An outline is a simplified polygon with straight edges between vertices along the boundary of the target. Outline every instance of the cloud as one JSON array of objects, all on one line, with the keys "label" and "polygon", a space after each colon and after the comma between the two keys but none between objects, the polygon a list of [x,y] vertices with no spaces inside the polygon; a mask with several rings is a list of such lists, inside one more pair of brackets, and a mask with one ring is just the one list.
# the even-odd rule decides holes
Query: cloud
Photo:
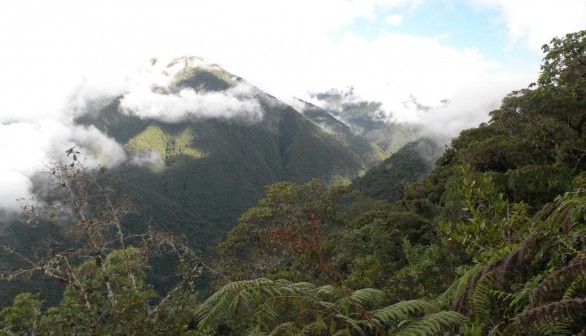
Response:
[{"label": "cloud", "polygon": [[32,185],[31,178],[47,164],[65,159],[65,150],[74,146],[81,152],[87,167],[94,167],[100,164],[114,166],[122,162],[125,158],[125,154],[122,148],[112,139],[107,137],[94,127],[86,127],[49,119],[32,122],[19,122],[8,124],[0,124],[0,152],[2,156],[2,165],[0,165],[0,208],[6,208],[12,210],[18,210],[20,205],[16,202],[17,198],[26,198],[32,196]]},{"label": "cloud", "polygon": [[149,90],[135,91],[125,94],[120,103],[120,110],[124,113],[138,116],[144,119],[155,119],[166,122],[176,122],[188,119],[227,118],[236,118],[248,120],[260,120],[262,117],[262,110],[259,103],[253,99],[239,97],[233,94],[233,90],[229,90],[224,92],[197,92],[190,88],[180,90],[177,94],[163,94]]},{"label": "cloud", "polygon": [[162,167],[164,163],[160,153],[153,151],[144,151],[132,156],[130,163],[137,166],[145,166],[150,167],[148,166]]},{"label": "cloud", "polygon": [[391,15],[386,17],[385,19],[385,23],[392,26],[396,26],[400,25],[403,20],[404,16],[399,14],[395,15]]},{"label": "cloud", "polygon": [[230,75],[218,66],[206,64],[203,59],[196,57],[183,57],[169,62],[158,62],[167,66],[156,66],[139,71],[128,78],[126,91],[120,100],[119,110],[124,113],[137,116],[144,119],[154,119],[169,123],[182,121],[187,119],[232,118],[249,121],[257,121],[262,119],[262,109],[255,96],[259,91],[246,82],[231,78],[226,79],[231,87],[222,91],[210,91],[188,87],[177,90],[173,85],[184,73],[191,74],[199,70],[214,71],[228,76]]},{"label": "cloud", "polygon": [[[417,37],[400,34],[385,34],[371,41],[348,33],[333,49],[333,54],[338,55],[329,62],[320,62],[326,77],[337,83],[337,87],[354,87],[353,93],[362,100],[371,101],[378,101],[382,103],[381,109],[394,121],[416,121],[419,117],[417,110],[403,103],[413,95],[425,106],[438,106],[442,100],[450,97],[469,84],[500,77],[500,63],[485,59],[479,52],[472,50],[460,50],[442,45],[437,39],[426,37]],[[329,81],[312,82],[313,92],[325,92],[332,88]]]},{"label": "cloud", "polygon": [[[366,40],[347,29],[360,18],[372,23],[379,13],[415,10],[429,0],[302,0],[288,3],[266,0],[234,1],[222,0],[198,2],[188,0],[146,1],[32,0],[9,2],[0,13],[0,91],[2,95],[0,102],[0,201],[6,206],[16,196],[27,196],[30,191],[30,176],[46,162],[61,158],[65,149],[74,145],[86,149],[89,156],[96,143],[103,143],[102,153],[114,153],[113,158],[97,155],[92,160],[108,164],[118,162],[123,153],[118,145],[95,129],[74,126],[71,118],[89,108],[96,108],[114,96],[124,94],[125,112],[172,120],[190,115],[231,117],[243,113],[253,118],[259,115],[254,101],[238,91],[247,87],[238,87],[225,96],[186,90],[165,94],[153,90],[153,85],[166,84],[169,77],[150,70],[150,58],[168,59],[186,54],[204,56],[279,98],[294,96],[308,99],[308,92],[323,92],[333,88],[354,87],[356,95],[365,100],[382,102],[382,107],[389,117],[412,121],[417,115],[402,103],[412,95],[433,109],[423,119],[436,124],[447,123],[453,130],[486,118],[488,102],[498,101],[508,89],[498,90],[474,83],[482,81],[501,84],[498,79],[503,75],[500,64],[472,49],[448,47],[441,38],[398,34],[382,34]],[[583,0],[538,1],[472,0],[480,8],[496,9],[514,44],[528,43],[536,50],[554,36],[584,28],[586,4]],[[536,78],[512,74],[521,88]],[[207,107],[221,98],[225,105],[223,110]],[[439,101],[446,98],[452,102],[444,108]],[[142,63],[142,68],[128,75]],[[466,115],[475,111],[478,117]]]},{"label": "cloud", "polygon": [[471,83],[456,91],[449,100],[431,107],[420,113],[420,116],[416,123],[424,135],[433,137],[446,144],[461,131],[468,128],[475,127],[484,122],[489,121],[489,112],[499,107],[502,99],[507,94],[514,89],[521,87],[526,86],[526,81],[521,78],[512,78],[503,76],[499,78],[487,78]]},{"label": "cloud", "polygon": [[486,6],[498,9],[501,14],[501,21],[507,26],[509,38],[513,44],[521,42],[526,43],[532,48],[539,52],[542,45],[548,43],[555,36],[561,37],[566,34],[586,29],[586,2],[582,0],[558,0],[554,2],[539,0],[473,0],[474,4],[481,7]]}]

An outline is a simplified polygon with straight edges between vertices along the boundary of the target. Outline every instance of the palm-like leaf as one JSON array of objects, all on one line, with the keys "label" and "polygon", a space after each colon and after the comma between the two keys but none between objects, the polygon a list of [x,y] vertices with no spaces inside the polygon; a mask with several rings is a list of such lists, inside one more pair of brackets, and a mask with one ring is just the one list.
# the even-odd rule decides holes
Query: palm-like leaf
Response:
[{"label": "palm-like leaf", "polygon": [[463,324],[467,322],[468,318],[461,314],[451,311],[443,311],[428,315],[427,315],[408,323],[404,325],[396,335],[399,336],[411,336],[415,335],[422,336],[428,336],[437,335],[441,332],[453,326]]}]

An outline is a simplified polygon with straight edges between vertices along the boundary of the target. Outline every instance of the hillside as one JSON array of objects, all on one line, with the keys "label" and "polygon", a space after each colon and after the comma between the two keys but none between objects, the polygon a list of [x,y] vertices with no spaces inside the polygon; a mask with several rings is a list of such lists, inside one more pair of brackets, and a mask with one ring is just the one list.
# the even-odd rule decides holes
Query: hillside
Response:
[{"label": "hillside", "polygon": [[[98,172],[86,169],[72,148],[68,153],[69,162],[55,164],[46,178],[54,185],[56,203],[24,208],[29,226],[19,228],[31,237],[46,237],[23,242],[19,250],[11,250],[3,243],[3,251],[20,262],[13,269],[0,272],[3,281],[37,274],[65,285],[62,301],[45,310],[38,294],[22,292],[0,314],[1,334],[107,334],[248,335],[252,334],[367,335],[583,335],[586,326],[586,30],[555,39],[543,48],[546,53],[537,84],[508,94],[498,109],[490,112],[491,121],[461,132],[443,152],[428,176],[403,188],[401,198],[394,203],[362,196],[347,185],[330,185],[316,179],[304,183],[280,182],[266,187],[264,197],[240,216],[239,222],[209,255],[198,254],[171,234],[147,230],[137,235],[120,224],[132,209],[116,188],[103,188]],[[151,121],[147,137],[167,140],[155,148],[164,161],[151,160],[150,175],[138,174],[172,184],[164,178],[165,170],[174,168],[181,177],[193,161],[207,158],[207,148],[179,130]],[[414,142],[369,175],[385,183],[395,175],[392,164],[414,169],[428,165],[436,149],[424,140]],[[164,254],[172,254],[178,267],[168,280],[175,285],[162,288],[152,278],[164,276],[151,264]],[[64,219],[74,230],[53,234],[55,219]],[[126,140],[128,148],[139,148],[144,142],[132,136]],[[294,124],[297,119],[284,112],[281,118]],[[145,185],[144,196],[148,196],[149,180],[139,180]],[[309,130],[313,129],[308,120],[298,119]],[[164,183],[155,197],[165,194]],[[424,163],[415,154],[428,158]]]},{"label": "hillside", "polygon": [[411,183],[424,178],[435,168],[435,161],[442,153],[442,148],[434,141],[428,138],[422,138],[418,140],[407,144],[375,167],[369,170],[362,176],[356,178],[352,181],[351,188],[357,190],[366,196],[376,199],[394,202],[400,199],[407,186]]},{"label": "hillside", "polygon": [[[103,108],[78,117],[77,122],[86,125],[94,125],[123,145],[127,152],[144,163],[140,165],[128,164],[110,171],[110,177],[120,180],[133,197],[139,200],[139,209],[144,215],[158,217],[162,226],[173,226],[172,231],[187,234],[192,241],[207,242],[216,232],[216,236],[232,227],[239,215],[262,197],[265,186],[280,181],[304,182],[312,178],[335,182],[352,178],[376,160],[378,153],[363,139],[360,149],[337,139],[305,118],[291,107],[252,87],[246,99],[257,101],[262,113],[262,118],[253,120],[249,118],[205,117],[197,116],[169,122],[164,118],[146,118],[124,112],[120,105],[123,98],[119,97]],[[239,86],[246,85],[245,81],[220,68],[206,65],[186,65],[175,77],[173,85],[168,88],[156,88],[171,96],[183,90],[192,90],[198,94],[222,93]],[[148,209],[160,204],[166,204],[165,216],[158,216]]]},{"label": "hillside", "polygon": [[416,140],[416,136],[413,128],[408,124],[389,121],[389,119],[381,107],[381,102],[363,100],[355,96],[352,87],[345,91],[335,90],[314,94],[313,97],[323,106],[323,110],[348,126],[355,135],[362,137],[375,144],[382,151],[384,159],[397,151],[407,143]]},{"label": "hillside", "polygon": [[[329,134],[361,159],[367,168],[370,168],[386,157],[384,151],[378,145],[361,135],[356,134],[352,128],[343,122],[339,120],[323,109],[307,102],[299,100],[302,105],[300,112],[309,120]],[[391,142],[391,136],[385,140]]]}]

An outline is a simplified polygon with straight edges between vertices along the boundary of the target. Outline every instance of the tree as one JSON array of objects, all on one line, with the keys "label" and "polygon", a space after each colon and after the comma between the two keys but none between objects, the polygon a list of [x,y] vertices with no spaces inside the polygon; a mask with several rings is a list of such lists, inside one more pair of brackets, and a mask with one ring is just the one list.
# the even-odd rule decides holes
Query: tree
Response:
[{"label": "tree", "polygon": [[[242,215],[237,226],[229,232],[226,240],[217,246],[216,268],[233,280],[240,280],[258,277],[282,277],[298,280],[313,280],[320,279],[330,281],[337,276],[329,263],[324,246],[324,242],[328,234],[340,227],[343,222],[343,205],[353,197],[345,186],[332,186],[326,189],[321,182],[315,179],[302,185],[286,182],[277,183],[266,187],[266,197],[260,201],[257,206],[250,209]],[[221,283],[226,279],[220,279]]]},{"label": "tree", "polygon": [[[195,306],[195,289],[193,282],[205,266],[196,254],[173,235],[150,230],[138,235],[126,236],[123,220],[132,210],[132,204],[129,198],[117,190],[112,184],[102,180],[100,176],[107,168],[103,167],[88,170],[78,158],[80,153],[71,148],[66,152],[71,162],[51,164],[43,174],[47,178],[52,197],[46,203],[30,202],[23,205],[24,221],[33,229],[47,225],[63,225],[63,239],[40,242],[38,248],[28,247],[33,252],[28,254],[5,245],[3,250],[22,260],[23,268],[1,274],[0,279],[8,280],[37,274],[57,280],[65,286],[64,296],[59,306],[50,308],[38,321],[38,330],[47,335],[66,334],[125,334],[133,332],[177,329],[168,320],[184,323],[179,327],[183,333],[190,320],[179,316]],[[149,265],[149,258],[161,254],[176,255],[180,282],[163,297],[157,298],[152,286],[145,281]],[[19,327],[7,317],[14,316],[14,310],[23,311],[23,302],[36,303],[27,295],[17,297],[13,305],[4,311],[5,327],[10,330],[31,329],[25,322]],[[171,317],[169,311],[176,311]]]}]

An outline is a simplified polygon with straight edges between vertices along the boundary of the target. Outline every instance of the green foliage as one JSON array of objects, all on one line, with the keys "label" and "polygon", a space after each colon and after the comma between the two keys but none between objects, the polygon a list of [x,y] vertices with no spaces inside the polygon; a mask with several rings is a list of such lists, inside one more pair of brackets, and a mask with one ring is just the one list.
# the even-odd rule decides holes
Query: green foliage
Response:
[{"label": "green foliage", "polygon": [[442,311],[419,318],[404,325],[396,335],[400,335],[404,336],[411,335],[436,335],[440,334],[445,330],[455,325],[465,324],[468,319],[464,316],[458,313],[451,311]]},{"label": "green foliage", "polygon": [[351,187],[359,191],[366,196],[378,199],[382,199],[394,202],[401,199],[407,185],[424,177],[433,169],[433,161],[441,154],[441,150],[435,142],[429,139],[423,138],[407,144],[364,175],[353,180]]},{"label": "green foliage", "polygon": [[352,195],[345,186],[332,186],[326,189],[319,180],[313,180],[301,186],[287,181],[266,187],[266,197],[259,202],[258,206],[250,209],[242,215],[239,224],[229,232],[227,239],[218,245],[216,267],[231,278],[236,280],[253,278],[253,276],[280,277],[286,274],[291,278],[297,280],[315,280],[316,278],[333,276],[325,255],[324,241],[327,233],[336,229],[342,221],[343,213],[343,205],[351,199]]},{"label": "green foliage", "polygon": [[393,272],[390,278],[390,285],[387,290],[394,298],[402,300],[412,298],[430,298],[434,297],[446,289],[446,284],[453,276],[453,270],[446,266],[450,264],[448,255],[439,246],[434,244],[426,245],[413,245],[408,239],[403,238],[403,253],[407,262],[405,266]]},{"label": "green foliage", "polygon": [[459,279],[439,298],[439,302],[452,302],[452,308],[457,311],[468,312],[474,317],[466,332],[484,334],[489,332],[503,334],[531,330],[531,334],[555,334],[559,331],[580,332],[584,319],[582,304],[586,293],[583,262],[586,258],[582,249],[586,240],[584,199],[584,191],[579,190],[558,198],[554,204],[546,206],[530,219],[533,234],[513,246],[503,246],[498,250],[493,250],[490,258],[480,261]]},{"label": "green foliage", "polygon": [[[20,268],[4,271],[0,275],[0,280],[10,280],[35,274],[60,282],[65,288],[61,302],[41,313],[41,302],[29,293],[17,296],[13,304],[2,311],[4,329],[24,334],[63,335],[128,334],[173,331],[177,334],[183,334],[188,331],[191,318],[186,318],[186,311],[192,310],[195,304],[193,282],[198,275],[196,264],[201,264],[196,254],[172,235],[148,231],[136,236],[127,236],[121,221],[132,209],[131,201],[101,179],[105,168],[87,169],[78,158],[79,153],[72,148],[66,151],[72,162],[68,164],[57,163],[49,166],[47,174],[49,186],[59,202],[43,205],[29,202],[23,205],[25,221],[31,230],[60,222],[65,228],[59,240],[36,242],[27,247],[28,253],[6,245],[2,246],[5,251],[21,261]],[[163,297],[158,297],[150,284],[146,281],[150,256],[174,253],[179,260],[179,277],[182,281]],[[169,322],[183,323],[175,326]],[[176,315],[169,315],[172,310]]]},{"label": "green foliage", "polygon": [[38,326],[39,321],[41,314],[41,301],[39,301],[35,295],[28,293],[24,293],[16,296],[12,305],[3,309],[0,313],[0,318],[3,319],[2,324],[4,332],[9,335],[34,335]]},{"label": "green foliage", "polygon": [[468,319],[455,312],[440,312],[434,305],[422,300],[404,301],[394,305],[381,307],[386,300],[382,291],[371,289],[363,289],[353,292],[345,287],[327,285],[322,287],[316,287],[309,283],[292,283],[287,280],[258,279],[233,282],[221,288],[197,308],[196,315],[199,327],[205,327],[215,322],[226,321],[225,317],[237,314],[237,326],[232,326],[234,334],[246,331],[250,334],[265,333],[277,335],[288,334],[309,333],[313,335],[362,334],[386,335],[387,331],[411,334],[434,335]]},{"label": "green foliage", "polygon": [[[543,61],[541,72],[538,83],[543,89],[554,92],[554,94],[559,95],[570,104],[575,104],[583,109],[586,102],[586,30],[574,33],[567,34],[562,38],[554,38],[550,43],[543,46],[543,51],[547,53]],[[579,117],[567,120],[568,124],[577,130],[581,133],[583,129],[585,120],[584,117],[580,117],[573,110],[565,112]]]},{"label": "green foliage", "polygon": [[406,265],[406,260],[402,248],[404,236],[416,242],[425,242],[430,228],[429,223],[421,217],[415,214],[401,211],[379,210],[375,211],[365,211],[351,221],[343,228],[336,232],[331,234],[326,243],[335,263],[335,269],[343,270],[344,283],[352,288],[375,287],[388,290],[396,285],[395,281],[388,275]]},{"label": "green foliage", "polygon": [[[574,335],[586,333],[586,175],[584,31],[554,39],[547,47],[538,87],[512,92],[491,115],[491,122],[461,133],[437,162],[438,166],[427,178],[400,189],[402,198],[394,204],[362,199],[346,186],[325,187],[318,179],[302,184],[284,182],[267,186],[265,197],[241,216],[239,223],[217,247],[216,290],[198,306],[194,280],[203,268],[209,269],[191,250],[171,236],[148,230],[129,239],[122,221],[131,209],[126,197],[118,197],[81,167],[72,148],[73,165],[56,166],[50,172],[66,194],[45,213],[36,205],[26,205],[28,223],[40,223],[46,214],[52,222],[69,222],[71,239],[78,244],[44,246],[32,258],[4,245],[2,249],[20,257],[21,268],[1,276],[6,279],[38,273],[62,281],[66,289],[59,305],[43,310],[37,295],[23,294],[0,313],[2,334],[97,334],[366,335]],[[298,132],[314,126],[296,118],[294,113],[285,108],[267,117],[256,131],[211,120],[214,136],[245,142],[247,136],[266,141],[267,151],[249,151],[257,171],[243,164],[242,174],[263,177],[256,180],[227,178],[237,171],[228,159],[245,157],[232,147],[226,156],[207,141],[210,131],[198,123],[180,126],[157,123],[135,124],[127,146],[137,151],[154,150],[164,154],[164,170],[128,179],[142,198],[174,206],[169,218],[195,215],[187,210],[198,199],[187,185],[200,177],[195,173],[206,164],[215,163],[210,177],[227,175],[226,185],[238,185],[254,204],[258,183],[289,176],[296,182],[306,177],[296,170],[332,159],[333,152],[312,152],[303,160],[303,149],[316,140],[327,148],[336,147],[324,132],[306,132],[299,138],[290,125]],[[177,278],[181,281],[160,297],[148,281],[153,269],[148,260],[163,252],[174,252],[179,262]],[[223,210],[232,199],[213,185],[196,184],[217,195],[214,205]],[[208,76],[216,76],[218,86],[223,82],[216,73],[203,72],[199,78],[188,72],[177,87],[194,85]],[[158,187],[150,194],[137,182],[157,178]],[[363,113],[374,107],[367,104],[354,107]],[[196,159],[192,149],[207,154]],[[383,168],[377,181],[385,180]],[[326,171],[330,178],[340,172]]]},{"label": "green foliage", "polygon": [[439,228],[443,233],[443,243],[448,246],[454,243],[463,247],[470,256],[482,262],[490,259],[494,252],[500,248],[517,242],[527,234],[527,207],[522,204],[509,205],[505,200],[503,194],[497,191],[491,176],[487,174],[478,174],[472,171],[469,165],[460,167],[459,185],[455,183],[453,193],[445,193],[446,201],[451,198],[455,207],[461,206],[462,214],[454,219],[449,219],[439,223]]}]

